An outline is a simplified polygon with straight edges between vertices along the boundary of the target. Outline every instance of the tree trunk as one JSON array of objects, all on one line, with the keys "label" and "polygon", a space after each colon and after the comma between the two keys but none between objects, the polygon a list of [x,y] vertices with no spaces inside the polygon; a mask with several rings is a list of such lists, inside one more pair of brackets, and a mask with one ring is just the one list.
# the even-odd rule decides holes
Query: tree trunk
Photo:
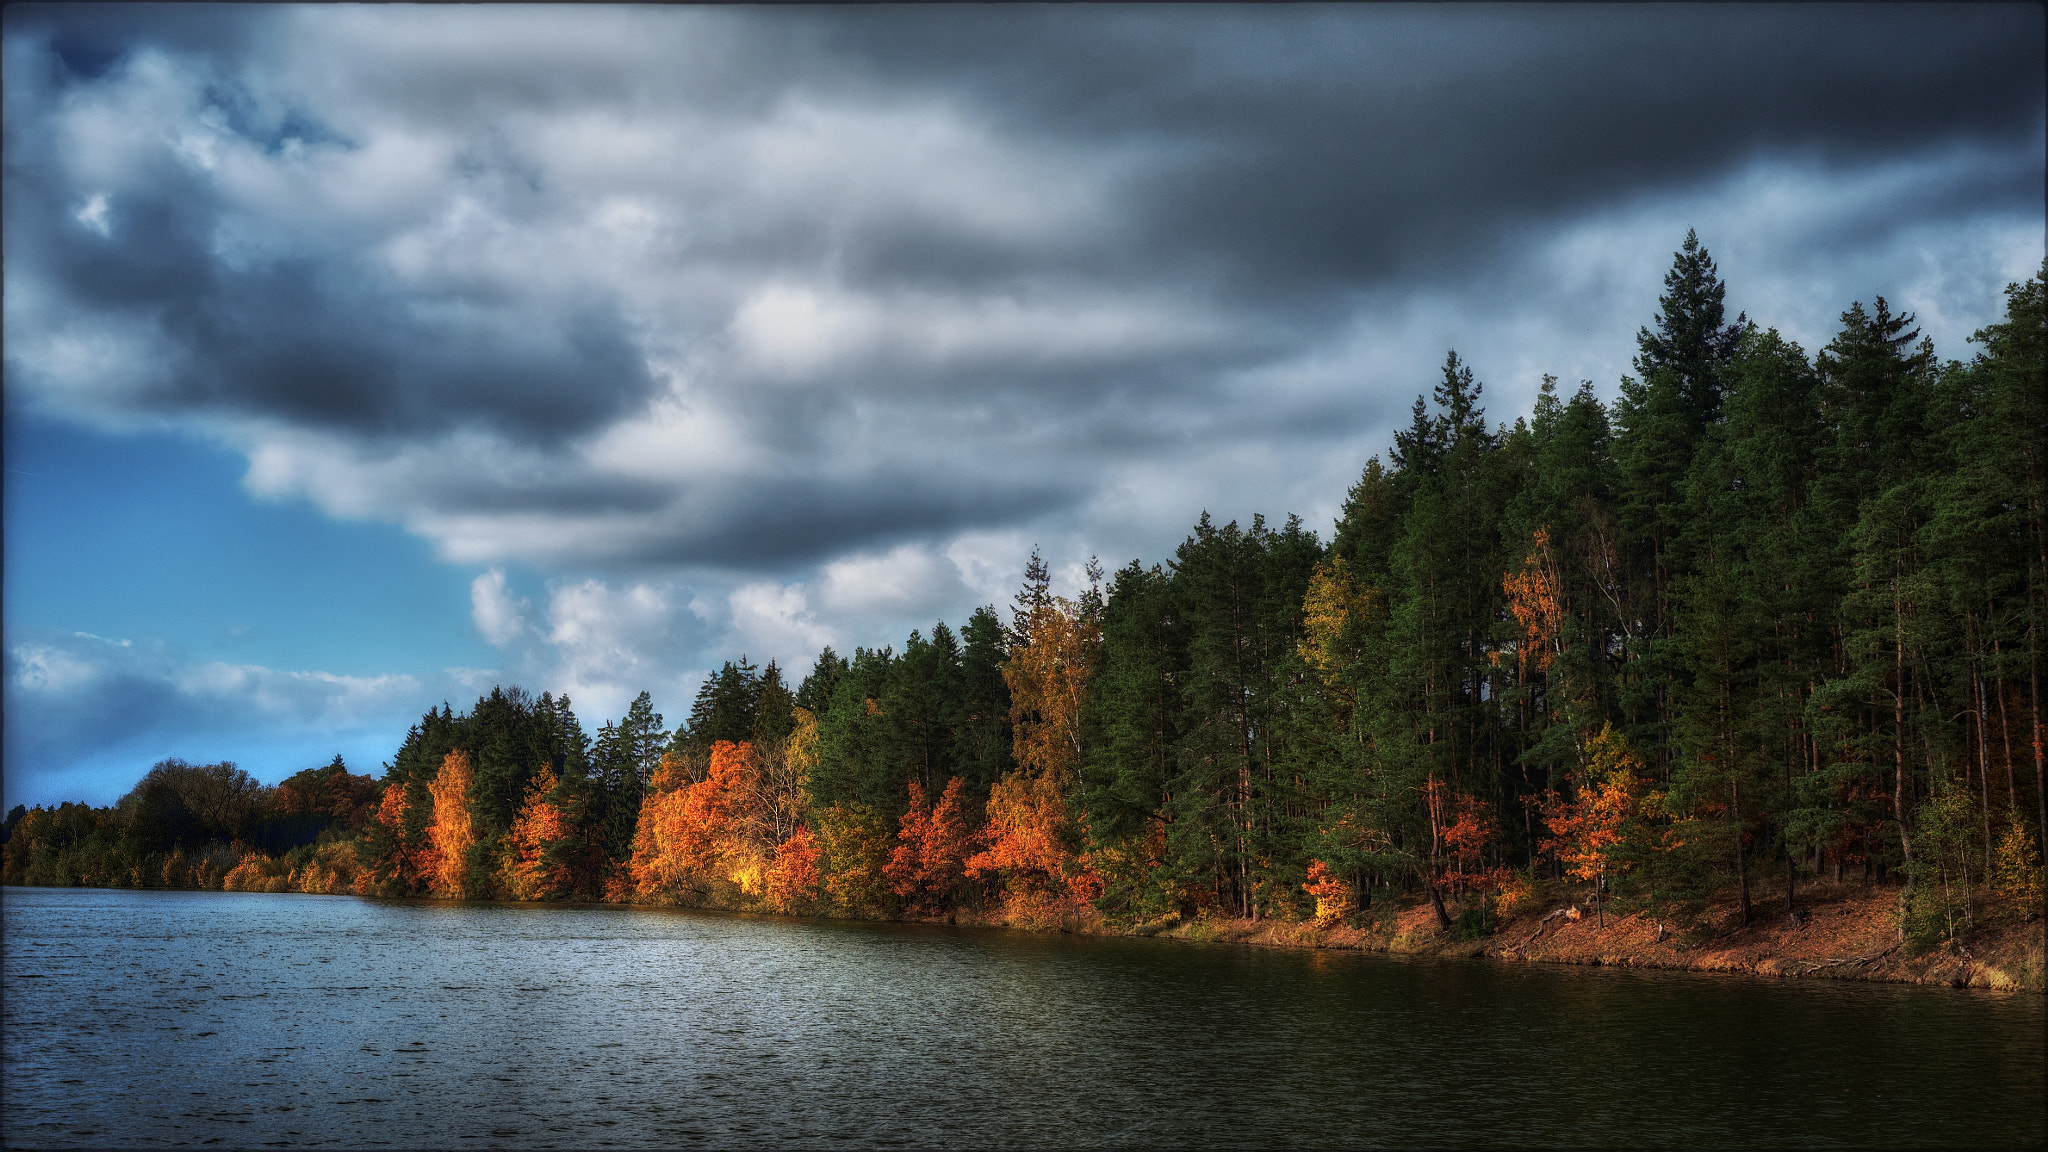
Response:
[{"label": "tree trunk", "polygon": [[1739,784],[1731,781],[1731,816],[1733,823],[1735,858],[1739,888],[1739,923],[1745,927],[1751,921],[1751,906],[1749,888],[1745,869],[1742,840],[1743,828],[1740,811]]},{"label": "tree trunk", "polygon": [[1433,881],[1425,885],[1434,914],[1441,931],[1449,932],[1454,925],[1447,913],[1439,888]]},{"label": "tree trunk", "polygon": [[1985,876],[1989,876],[1993,867],[1993,841],[1990,822],[1991,804],[1989,789],[1988,743],[1986,737],[1984,682],[1980,663],[1975,677],[1976,701],[1976,718],[1980,787],[1984,838]]},{"label": "tree trunk", "polygon": [[1907,826],[1908,816],[1906,805],[1906,770],[1904,757],[1903,704],[1905,668],[1903,656],[1903,594],[1899,579],[1894,575],[1895,601],[1895,681],[1894,686],[1895,814],[1898,824],[1903,859],[1909,866],[1913,860],[1911,841]]},{"label": "tree trunk", "polygon": [[2041,836],[2037,842],[2048,846],[2048,772],[2044,772],[2044,736],[2040,710],[2040,682],[2037,660],[2036,665],[2030,672],[2031,701],[2033,725],[2032,747],[2036,772],[2037,798]]},{"label": "tree trunk", "polygon": [[[2008,786],[2008,809],[2013,819],[2017,820],[2017,804],[2016,777],[2010,735],[2010,722],[2006,699],[2007,691],[2006,681],[2002,678],[1997,681],[1997,693],[1999,705],[2001,736]],[[1994,643],[1994,654],[1998,653]]]}]

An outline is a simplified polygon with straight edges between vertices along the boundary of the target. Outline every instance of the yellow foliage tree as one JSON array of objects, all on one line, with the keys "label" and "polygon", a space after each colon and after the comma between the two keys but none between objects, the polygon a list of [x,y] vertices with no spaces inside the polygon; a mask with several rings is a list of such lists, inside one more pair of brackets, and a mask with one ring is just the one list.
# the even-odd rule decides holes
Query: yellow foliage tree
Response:
[{"label": "yellow foliage tree", "polygon": [[831,806],[818,813],[818,836],[827,866],[824,882],[825,892],[833,904],[846,911],[871,910],[884,906],[891,895],[885,870],[897,839],[886,818],[866,804],[852,803]]},{"label": "yellow foliage tree", "polygon": [[1101,643],[1100,616],[1089,605],[1048,594],[1043,563],[1034,555],[1014,627],[1019,639],[1000,671],[1011,694],[1014,770],[992,786],[984,835],[988,848],[965,861],[969,875],[1001,874],[1014,923],[1054,924],[1065,911],[1100,890],[1100,878],[1074,858],[1070,842],[1079,838],[1066,809],[1065,792],[1076,776],[1081,746],[1080,719]]},{"label": "yellow foliage tree", "polygon": [[1072,779],[1081,749],[1080,716],[1100,645],[1100,625],[1081,606],[1064,598],[1048,598],[1022,614],[1019,640],[1000,670],[1010,692],[1014,758],[1022,775],[1051,779],[1062,786]]},{"label": "yellow foliage tree", "polygon": [[1358,657],[1353,644],[1348,642],[1347,627],[1378,612],[1383,598],[1377,590],[1354,583],[1343,557],[1332,557],[1316,564],[1304,599],[1303,638],[1296,647],[1299,655],[1317,674],[1326,689],[1340,702],[1339,725],[1348,725],[1356,693],[1342,681],[1341,674]]},{"label": "yellow foliage tree", "polygon": [[2031,832],[2015,812],[1999,842],[1993,872],[1993,886],[2001,909],[2017,918],[2040,915],[2044,909],[2044,870]]},{"label": "yellow foliage tree", "polygon": [[435,870],[430,879],[431,890],[436,894],[460,899],[470,895],[468,854],[477,840],[468,803],[474,776],[471,762],[466,752],[456,749],[446,755],[430,788],[433,805],[433,816],[429,831],[429,839],[435,851]]}]

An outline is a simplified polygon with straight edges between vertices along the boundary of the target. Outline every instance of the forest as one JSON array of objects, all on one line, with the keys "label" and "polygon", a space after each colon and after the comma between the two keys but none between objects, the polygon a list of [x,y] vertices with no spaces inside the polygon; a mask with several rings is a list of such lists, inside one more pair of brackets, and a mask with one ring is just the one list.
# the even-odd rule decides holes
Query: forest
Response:
[{"label": "forest", "polygon": [[232,764],[158,763],[118,805],[17,808],[6,816],[5,882],[672,904],[792,913],[1051,926],[1073,921],[1124,927],[1205,917],[1340,922],[1392,902],[1427,903],[1442,931],[1476,934],[1561,892],[1700,932],[1710,901],[1733,899],[1736,920],[1797,913],[1803,883],[1863,883],[1897,890],[1900,935],[1928,948],[1998,917],[2039,915],[2047,831],[2040,624],[2048,603],[2043,454],[2048,427],[2048,272],[2007,288],[2005,318],[1973,335],[1970,359],[1941,361],[1908,314],[1855,302],[1818,352],[1723,308],[1727,289],[1706,249],[1688,233],[1613,404],[1546,376],[1532,413],[1489,425],[1479,382],[1454,351],[1386,453],[1367,462],[1328,541],[1293,518],[1216,524],[1204,513],[1169,561],[1089,568],[1087,588],[1064,598],[1035,554],[1012,604],[846,657],[825,648],[802,676],[740,657],[709,677],[673,733],[646,694],[590,735],[562,696],[497,688],[466,711],[427,710],[376,779],[334,762],[266,787]]}]

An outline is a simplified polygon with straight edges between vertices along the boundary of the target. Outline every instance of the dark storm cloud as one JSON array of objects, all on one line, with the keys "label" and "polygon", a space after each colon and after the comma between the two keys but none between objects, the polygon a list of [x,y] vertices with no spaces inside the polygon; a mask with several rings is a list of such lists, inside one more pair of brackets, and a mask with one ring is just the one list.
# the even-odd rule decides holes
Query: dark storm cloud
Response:
[{"label": "dark storm cloud", "polygon": [[[1585,206],[1702,179],[1759,153],[1807,155],[1842,164],[1960,138],[2018,148],[2041,131],[2039,13],[1930,6],[1601,7],[1573,9],[1546,6],[1334,9],[1309,6],[1238,10],[1007,13],[995,20],[970,11],[899,11],[862,20],[820,15],[835,41],[885,75],[925,77],[975,93],[983,106],[1028,121],[1036,131],[1179,143],[1188,159],[1135,194],[1132,245],[1152,275],[1163,258],[1238,280],[1246,293],[1282,292],[1292,299],[1393,276],[1443,274],[1489,254],[1502,235]],[[1983,188],[1985,201],[2009,203],[2029,188]]]},{"label": "dark storm cloud", "polygon": [[155,45],[181,51],[203,53],[226,60],[239,60],[252,44],[251,30],[256,26],[249,13],[224,4],[131,4],[78,3],[10,6],[5,19],[9,35],[24,33],[46,35],[62,70],[56,77],[60,82],[96,80],[141,45]]},{"label": "dark storm cloud", "polygon": [[866,478],[859,486],[816,481],[781,484],[769,489],[736,493],[704,531],[670,537],[666,559],[686,563],[768,568],[860,548],[885,548],[911,538],[938,537],[972,527],[1007,524],[1069,506],[1082,495],[1078,485],[1063,485],[1035,476],[999,476],[976,482],[935,487],[927,477],[899,473]]},{"label": "dark storm cloud", "polygon": [[[1918,312],[1945,357],[1996,313],[1998,287],[2039,267],[2047,113],[2039,6],[1749,5],[822,6],[13,5],[4,10],[5,384],[9,409],[127,429],[172,427],[246,453],[249,492],[399,525],[475,570],[470,620],[524,678],[616,716],[642,688],[685,708],[701,671],[742,651],[804,667],[820,646],[878,645],[1008,596],[1035,545],[1070,584],[1088,555],[1164,560],[1204,508],[1220,521],[1299,511],[1319,529],[1455,346],[1484,379],[1489,418],[1514,420],[1543,372],[1615,386],[1674,248],[1694,225],[1722,263],[1731,304],[1817,348],[1849,301],[1881,294]],[[139,761],[218,744],[162,734],[254,730],[294,734],[401,729],[424,699],[463,699],[494,672],[448,670],[353,678],[210,662],[78,633],[22,631],[8,620],[8,786],[44,765]]]},{"label": "dark storm cloud", "polygon": [[[43,174],[61,172],[56,140],[9,116],[7,258],[33,269],[39,290],[59,295],[77,316],[146,326],[173,351],[131,399],[145,411],[265,416],[298,426],[368,437],[431,437],[461,426],[480,427],[544,444],[598,427],[640,406],[653,386],[643,357],[613,302],[596,293],[554,301],[547,315],[521,308],[496,284],[405,285],[348,250],[349,236],[297,236],[291,249],[266,259],[234,250],[235,209],[201,176],[163,156],[135,166],[94,229],[77,218],[75,189],[55,188]],[[272,155],[284,146],[345,150],[350,146],[297,113],[263,118],[233,84],[208,85],[209,107],[227,111],[220,121],[229,131]],[[96,48],[59,55],[64,70],[88,58],[104,73],[124,57]],[[493,165],[471,161],[455,177],[473,183],[495,176]]]},{"label": "dark storm cloud", "polygon": [[[1656,193],[1701,186],[1766,160],[1842,171],[1976,145],[1950,178],[1812,232],[1847,245],[1888,209],[1935,221],[2039,208],[2039,175],[1996,158],[2034,155],[2042,128],[2041,14],[2031,7],[1199,7],[1183,8],[506,9],[9,8],[7,138],[8,385],[59,409],[180,416],[235,427],[281,491],[463,537],[461,556],[722,564],[759,570],[1074,511],[1120,466],[1173,465],[1235,442],[1266,442],[1273,457],[1385,423],[1383,401],[1255,378],[1300,351],[1355,340],[1361,300],[1464,285],[1560,226]],[[581,517],[638,524],[546,535],[530,523]],[[387,463],[446,444],[439,467]]]}]

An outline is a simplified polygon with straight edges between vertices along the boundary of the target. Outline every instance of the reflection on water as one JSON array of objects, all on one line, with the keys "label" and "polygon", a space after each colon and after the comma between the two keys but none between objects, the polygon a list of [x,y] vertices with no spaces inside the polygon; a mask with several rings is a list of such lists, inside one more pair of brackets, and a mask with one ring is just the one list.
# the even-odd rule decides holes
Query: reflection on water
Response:
[{"label": "reflection on water", "polygon": [[568,1147],[703,1145],[1121,1146],[1620,1145],[1880,1146],[2037,1145],[2043,1140],[2043,998],[1908,987],[1456,962],[680,912],[362,901],[347,897],[15,888],[5,890],[4,1143],[13,1146],[183,1143]]}]

